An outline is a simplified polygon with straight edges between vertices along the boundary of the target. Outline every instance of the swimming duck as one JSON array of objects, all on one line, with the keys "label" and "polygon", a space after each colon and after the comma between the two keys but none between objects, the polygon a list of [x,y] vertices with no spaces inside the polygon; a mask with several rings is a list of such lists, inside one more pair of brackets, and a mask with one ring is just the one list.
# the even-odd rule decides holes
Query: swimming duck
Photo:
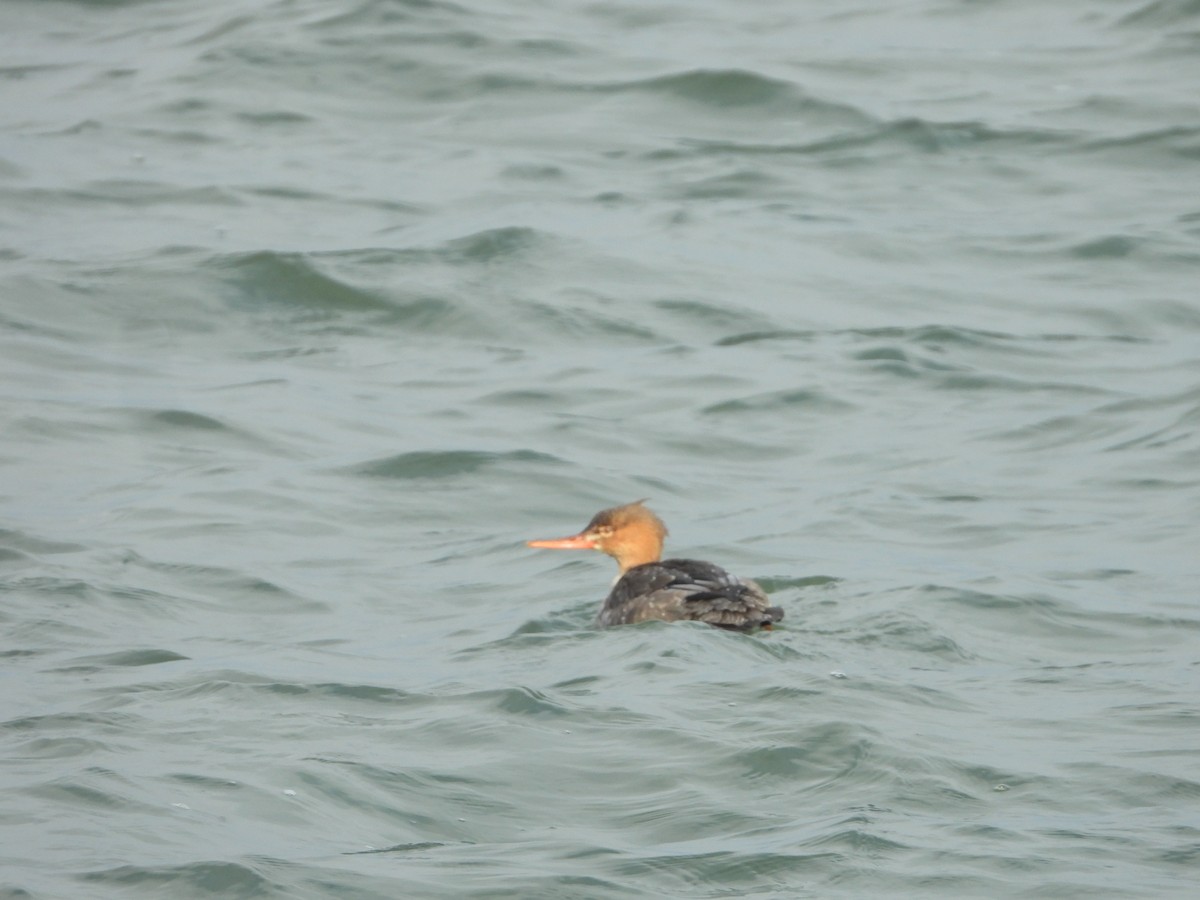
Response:
[{"label": "swimming duck", "polygon": [[770,605],[766,593],[752,580],[738,578],[713,563],[689,559],[661,559],[663,543],[668,533],[665,523],[640,500],[598,512],[581,532],[568,537],[527,541],[529,547],[552,549],[593,549],[615,558],[621,573],[601,608],[595,624],[603,627],[655,620],[671,621],[694,620],[729,630],[750,631],[769,629],[785,615],[780,607]]}]

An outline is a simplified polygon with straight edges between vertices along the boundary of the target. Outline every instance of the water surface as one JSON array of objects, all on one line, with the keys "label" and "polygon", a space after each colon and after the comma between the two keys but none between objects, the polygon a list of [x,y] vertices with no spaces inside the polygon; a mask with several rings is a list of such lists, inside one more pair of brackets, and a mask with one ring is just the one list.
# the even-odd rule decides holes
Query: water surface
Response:
[{"label": "water surface", "polygon": [[[0,157],[0,613],[3,623],[0,897],[1191,897],[1200,848],[1197,677],[1200,492],[1200,102],[1200,14],[1190,2],[644,3],[254,2],[24,2],[6,3]],[[570,533],[600,508],[642,496],[669,522],[671,554],[708,558],[764,583],[788,617],[771,635],[748,637],[686,624],[591,629],[614,570],[606,559],[529,550],[523,539]]]}]

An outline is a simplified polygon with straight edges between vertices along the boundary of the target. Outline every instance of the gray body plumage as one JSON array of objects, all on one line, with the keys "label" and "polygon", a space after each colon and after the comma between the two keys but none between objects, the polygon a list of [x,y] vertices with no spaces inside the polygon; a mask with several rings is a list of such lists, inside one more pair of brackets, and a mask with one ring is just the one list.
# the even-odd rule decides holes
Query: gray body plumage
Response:
[{"label": "gray body plumage", "polygon": [[695,620],[726,629],[747,631],[768,628],[783,617],[782,608],[770,606],[766,593],[754,581],[739,579],[720,567],[703,561],[684,559],[670,559],[633,566],[619,579],[606,599],[597,619],[598,626],[630,624],[654,619],[668,621]]}]

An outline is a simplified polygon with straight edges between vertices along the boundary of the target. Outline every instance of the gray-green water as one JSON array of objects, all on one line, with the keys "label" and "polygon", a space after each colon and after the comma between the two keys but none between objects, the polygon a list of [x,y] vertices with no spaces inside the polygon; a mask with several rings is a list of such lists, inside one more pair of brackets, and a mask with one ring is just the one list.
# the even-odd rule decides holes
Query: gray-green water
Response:
[{"label": "gray-green water", "polygon": [[[1192,0],[602,3],[397,0],[5,1],[0,14],[0,623],[0,897],[49,898],[1185,897],[1194,894],[1200,854],[1200,7]],[[588,625],[615,572],[607,559],[528,550],[523,539],[569,533],[601,507],[646,496],[672,527],[670,553],[707,558],[761,581],[788,612],[783,628],[758,638],[678,624],[595,631]]]}]

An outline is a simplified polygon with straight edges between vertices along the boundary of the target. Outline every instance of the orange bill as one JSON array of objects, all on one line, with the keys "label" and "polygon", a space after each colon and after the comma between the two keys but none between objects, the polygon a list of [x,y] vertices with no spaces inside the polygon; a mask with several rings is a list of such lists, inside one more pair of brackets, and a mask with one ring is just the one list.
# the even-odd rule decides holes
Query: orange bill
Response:
[{"label": "orange bill", "polygon": [[527,545],[534,548],[555,549],[596,549],[595,540],[583,533],[574,536],[555,539],[533,540],[527,541]]}]

